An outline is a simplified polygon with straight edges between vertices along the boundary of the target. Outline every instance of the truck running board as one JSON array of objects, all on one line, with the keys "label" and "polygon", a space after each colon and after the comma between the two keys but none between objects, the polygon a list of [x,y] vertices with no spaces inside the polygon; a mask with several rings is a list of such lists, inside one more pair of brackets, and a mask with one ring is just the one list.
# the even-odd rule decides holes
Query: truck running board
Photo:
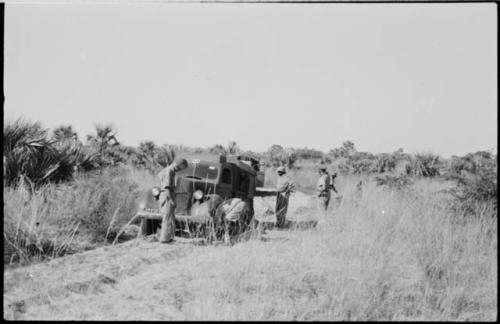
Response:
[{"label": "truck running board", "polygon": [[[196,223],[207,223],[213,219],[209,216],[207,215],[198,215],[194,216],[184,215],[180,215],[176,214],[175,217],[176,220],[179,221],[191,223],[193,222]],[[163,217],[161,213],[157,212],[142,211],[138,212],[136,216],[141,218],[142,219],[157,220],[161,221]]]}]

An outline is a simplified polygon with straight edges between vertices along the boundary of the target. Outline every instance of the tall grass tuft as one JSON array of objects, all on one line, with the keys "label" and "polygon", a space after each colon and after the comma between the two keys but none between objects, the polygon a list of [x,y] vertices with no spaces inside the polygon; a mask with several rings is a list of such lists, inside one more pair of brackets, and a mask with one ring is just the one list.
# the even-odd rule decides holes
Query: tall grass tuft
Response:
[{"label": "tall grass tuft", "polygon": [[424,153],[418,153],[413,156],[411,160],[411,169],[414,175],[426,177],[433,177],[439,175],[440,173],[441,164],[440,157],[430,152]]},{"label": "tall grass tuft", "polygon": [[23,181],[12,187],[4,187],[4,264],[19,263],[28,263],[50,257],[54,257],[87,249],[114,239],[119,231],[136,213],[136,202],[139,192],[139,185],[132,180],[127,178],[129,171],[125,169],[107,169],[98,175],[85,174],[78,177],[70,184],[46,184],[34,191]]}]

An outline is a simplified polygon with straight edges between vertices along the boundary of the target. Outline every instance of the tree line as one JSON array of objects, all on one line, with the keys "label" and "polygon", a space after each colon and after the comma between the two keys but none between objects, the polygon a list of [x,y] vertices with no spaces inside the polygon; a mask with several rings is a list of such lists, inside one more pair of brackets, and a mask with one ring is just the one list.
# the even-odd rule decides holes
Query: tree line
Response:
[{"label": "tree line", "polygon": [[332,149],[327,153],[311,148],[286,148],[277,144],[271,145],[266,152],[255,152],[242,150],[236,142],[232,141],[226,145],[218,144],[208,148],[173,145],[158,145],[152,141],[143,141],[136,147],[124,145],[119,142],[116,129],[110,125],[97,124],[92,134],[88,134],[81,139],[72,126],[59,126],[51,132],[38,122],[18,119],[4,123],[4,185],[11,185],[23,178],[35,186],[45,183],[71,180],[75,174],[126,164],[155,173],[171,163],[177,154],[187,153],[236,154],[247,154],[252,155],[271,167],[284,166],[290,169],[301,169],[300,161],[313,161],[318,164],[326,164],[341,174],[373,174],[396,173],[400,175],[426,177],[440,176],[464,180],[466,174],[476,174],[496,172],[497,156],[487,151],[480,151],[462,156],[454,156],[450,159],[443,159],[431,152],[410,154],[399,149],[391,153],[374,153],[358,151],[352,141],[344,141],[340,147]]}]

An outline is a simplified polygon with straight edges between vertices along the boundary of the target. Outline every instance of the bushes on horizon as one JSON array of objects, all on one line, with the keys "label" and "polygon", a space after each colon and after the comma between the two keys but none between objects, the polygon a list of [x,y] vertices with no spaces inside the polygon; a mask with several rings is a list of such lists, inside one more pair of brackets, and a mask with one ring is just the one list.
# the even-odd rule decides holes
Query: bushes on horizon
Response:
[{"label": "bushes on horizon", "polygon": [[396,165],[396,159],[393,154],[385,153],[381,153],[376,155],[377,161],[376,165],[377,171],[378,173],[391,172],[395,169]]},{"label": "bushes on horizon", "polygon": [[227,153],[230,154],[239,154],[241,151],[240,147],[238,145],[235,141],[230,141],[228,144],[227,149]]},{"label": "bushes on horizon", "polygon": [[370,159],[364,158],[366,159],[362,159],[355,161],[352,162],[352,172],[355,174],[368,174],[372,172],[373,172],[374,166],[374,161]]},{"label": "bushes on horizon", "polygon": [[347,158],[354,154],[356,150],[354,143],[348,140],[343,142],[341,147],[330,150],[329,155],[331,155],[334,159],[343,158]]},{"label": "bushes on horizon", "polygon": [[464,156],[460,157],[456,156],[452,156],[450,164],[450,176],[460,176],[463,172],[467,172],[475,174],[481,169],[486,168],[491,168],[496,167],[497,162],[495,157],[489,152],[485,151],[478,151],[473,153],[469,153]]},{"label": "bushes on horizon", "polygon": [[493,163],[489,165],[474,169],[476,172],[472,172],[464,170],[458,174],[453,175],[453,177],[457,182],[457,186],[451,190],[453,194],[464,211],[469,212],[474,209],[474,205],[478,203],[490,203],[496,211],[497,207],[497,164]]},{"label": "bushes on horizon", "polygon": [[[75,173],[88,171],[127,164],[156,173],[169,164],[177,154],[238,154],[245,152],[233,141],[226,146],[216,145],[210,148],[193,148],[182,145],[169,145],[157,146],[153,141],[142,141],[138,147],[126,146],[119,143],[116,136],[116,130],[110,125],[96,125],[94,134],[86,136],[87,141],[84,145],[78,138],[78,134],[69,126],[61,126],[53,130],[52,135],[49,139],[47,129],[42,128],[39,123],[26,122],[20,119],[4,125],[4,185],[13,185],[23,176],[36,187],[44,183],[71,180]],[[396,173],[424,177],[434,177],[443,174],[447,177],[457,177],[464,171],[475,173],[480,169],[496,161],[489,152],[483,151],[468,154],[463,157],[453,157],[447,165],[436,154],[428,153],[406,154],[401,148],[392,153],[382,153],[376,154],[358,151],[352,141],[344,141],[341,146],[325,154],[318,150],[306,148],[284,148],[280,145],[273,145],[265,152],[251,154],[259,158],[269,166],[287,166],[290,170],[296,168],[299,161],[319,162],[329,164],[338,169],[339,173],[348,174]]]},{"label": "bushes on horizon", "polygon": [[132,164],[136,167],[145,169],[152,173],[157,173],[163,168],[169,165],[175,158],[175,151],[171,147],[166,145],[159,147],[152,141],[144,141],[140,143],[138,148],[134,150],[134,154],[131,158]]},{"label": "bushes on horizon", "polygon": [[351,141],[344,141],[341,147],[331,150],[327,156],[330,163],[337,165],[339,171],[345,174],[363,174],[378,173],[395,172],[410,175],[412,170],[410,163],[412,156],[403,152],[401,148],[392,153],[382,153],[374,154],[367,152],[357,151],[353,142]]},{"label": "bushes on horizon", "polygon": [[432,153],[417,153],[412,157],[411,162],[411,168],[413,175],[425,177],[432,177],[440,175],[440,171],[441,163],[439,156]]},{"label": "bushes on horizon", "polygon": [[[87,144],[83,144],[78,138],[77,133],[69,126],[62,126],[55,128],[49,137],[48,129],[42,127],[39,122],[33,122],[20,118],[13,121],[7,121],[4,125],[4,150],[3,154],[4,170],[4,186],[14,186],[22,179],[31,184],[33,189],[50,182],[55,183],[72,180],[77,173],[84,172],[127,163],[133,159],[136,153],[133,148],[120,145],[116,138],[116,131],[110,126],[97,125],[95,135],[87,135]],[[162,148],[156,153],[154,162],[160,166],[169,161],[170,151]]]},{"label": "bushes on horizon", "polygon": [[297,158],[297,159],[308,160],[313,159],[317,160],[325,158],[325,154],[321,151],[305,147],[306,148],[298,148],[292,149]]},{"label": "bushes on horizon", "polygon": [[270,147],[267,151],[265,155],[266,159],[270,165],[276,167],[281,166],[285,166],[289,169],[293,168],[295,163],[297,160],[297,155],[290,149],[285,149],[280,145],[275,144]]}]

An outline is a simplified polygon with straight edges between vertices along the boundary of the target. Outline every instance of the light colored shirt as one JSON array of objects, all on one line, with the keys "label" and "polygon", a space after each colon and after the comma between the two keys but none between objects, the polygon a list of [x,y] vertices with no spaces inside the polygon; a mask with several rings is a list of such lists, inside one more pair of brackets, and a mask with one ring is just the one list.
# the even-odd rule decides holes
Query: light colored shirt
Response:
[{"label": "light colored shirt", "polygon": [[241,215],[243,211],[244,211],[246,207],[246,203],[239,198],[233,198],[229,204],[223,205],[223,208],[226,213],[226,219],[232,221],[237,221],[241,219]]},{"label": "light colored shirt", "polygon": [[167,188],[175,189],[175,171],[173,165],[170,165],[165,168],[160,172],[158,176],[160,180],[160,186],[162,189]]},{"label": "light colored shirt", "polygon": [[293,183],[292,179],[286,175],[283,175],[279,176],[278,174],[277,181],[277,191],[280,193],[284,193]]},{"label": "light colored shirt", "polygon": [[324,174],[320,176],[320,177],[317,184],[317,189],[318,195],[326,195],[330,193],[331,181],[330,175],[328,174]]}]

